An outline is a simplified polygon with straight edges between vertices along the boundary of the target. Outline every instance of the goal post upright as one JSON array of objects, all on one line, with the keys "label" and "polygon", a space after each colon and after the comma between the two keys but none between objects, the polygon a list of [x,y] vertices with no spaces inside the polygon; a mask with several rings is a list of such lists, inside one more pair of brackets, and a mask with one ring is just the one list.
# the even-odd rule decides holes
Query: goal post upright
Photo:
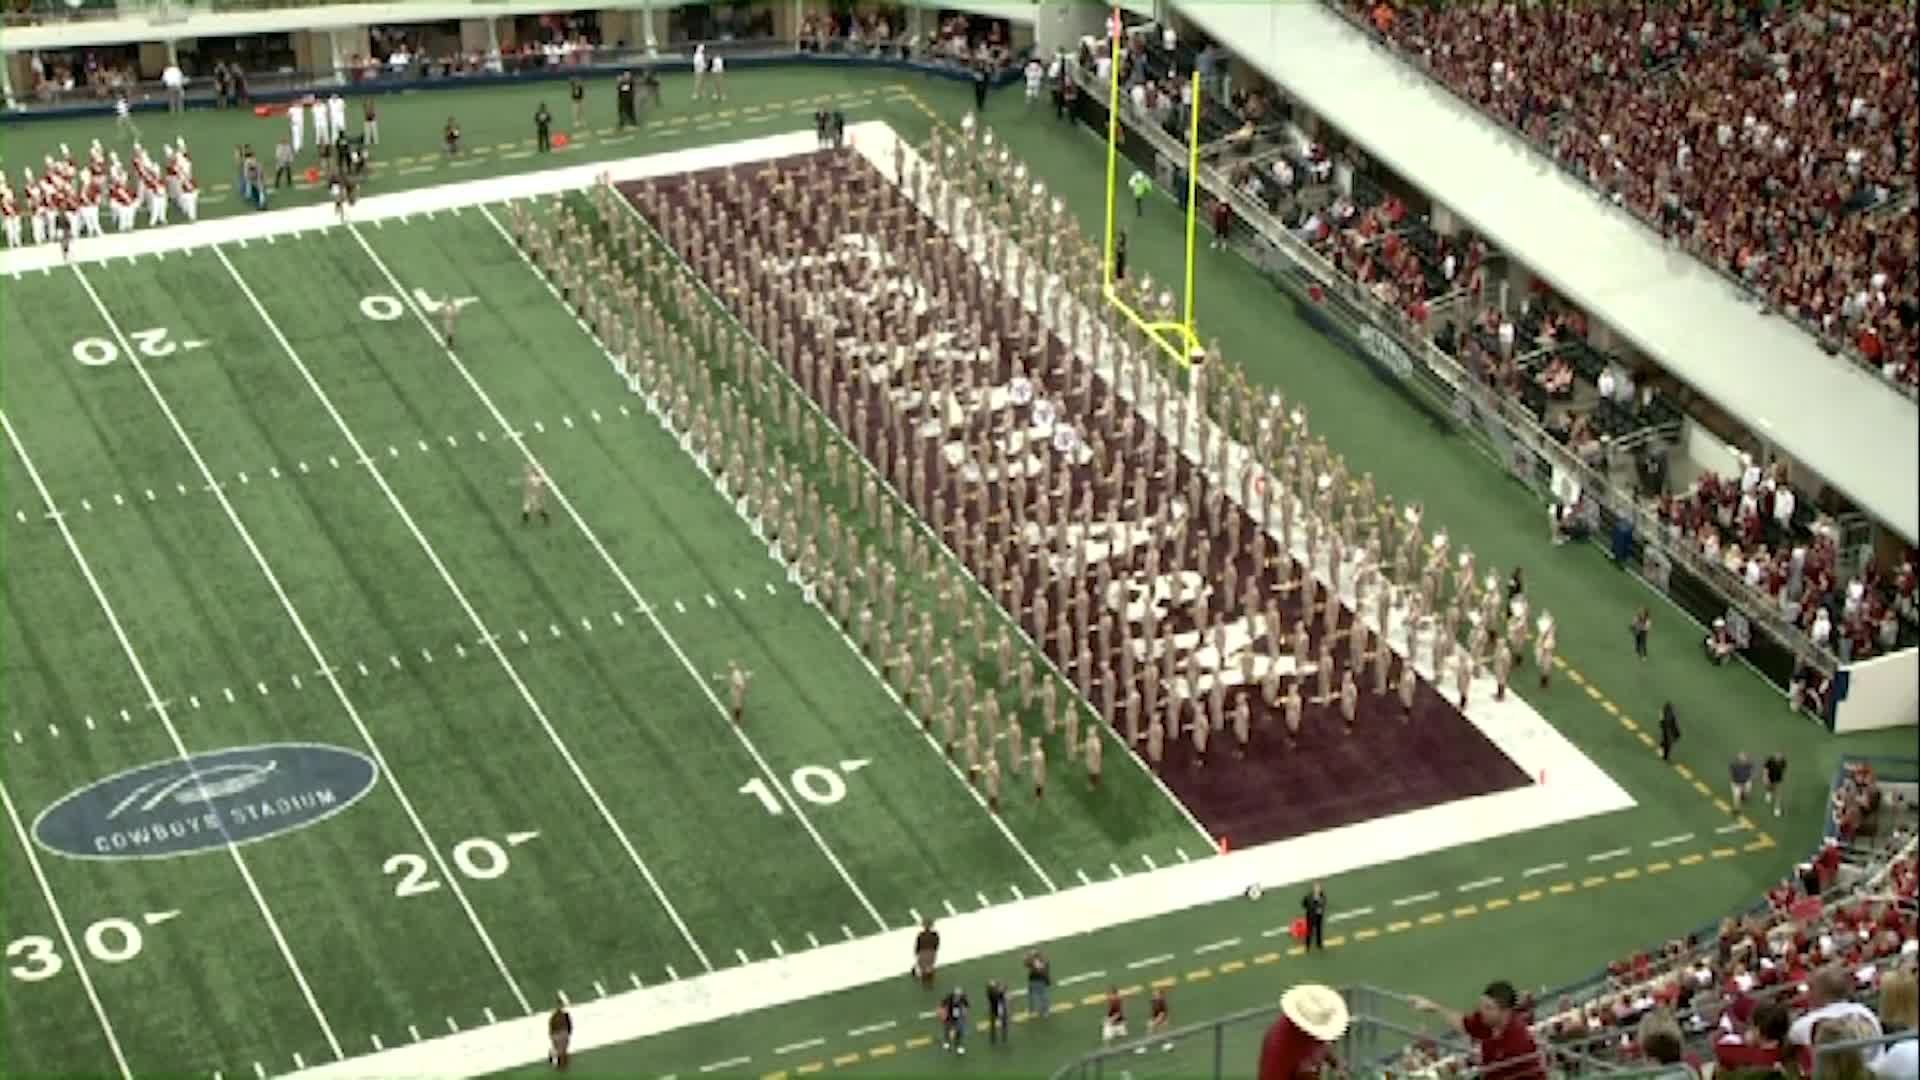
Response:
[{"label": "goal post upright", "polygon": [[1198,221],[1200,126],[1202,84],[1198,70],[1192,73],[1186,154],[1187,176],[1183,296],[1178,321],[1150,321],[1128,303],[1119,291],[1115,277],[1115,259],[1121,182],[1119,163],[1120,110],[1124,107],[1120,81],[1124,32],[1120,9],[1115,7],[1110,18],[1111,57],[1108,84],[1108,110],[1106,198],[1101,290],[1106,302],[1184,370],[1201,351],[1195,313],[1195,280]]}]

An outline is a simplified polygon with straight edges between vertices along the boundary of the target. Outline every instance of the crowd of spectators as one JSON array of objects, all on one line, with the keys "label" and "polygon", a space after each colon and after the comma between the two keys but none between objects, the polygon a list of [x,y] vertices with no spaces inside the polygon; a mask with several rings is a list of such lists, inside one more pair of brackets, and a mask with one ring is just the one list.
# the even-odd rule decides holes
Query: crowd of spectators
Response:
[{"label": "crowd of spectators", "polygon": [[1912,268],[1919,246],[1912,207],[1916,158],[1915,8],[1910,4],[1851,4],[1830,0],[1777,4],[1684,0],[1668,3],[1518,4],[1495,0],[1434,4],[1381,0],[1343,0],[1396,48],[1459,94],[1525,135],[1603,195],[1653,221],[1666,237],[1748,283],[1772,305],[1909,388],[1920,382],[1920,301]]},{"label": "crowd of spectators", "polygon": [[[1693,935],[1615,961],[1596,984],[1548,1003],[1523,994],[1515,1005],[1532,1032],[1545,1064],[1571,1074],[1596,1060],[1628,1067],[1673,1065],[1673,1075],[1701,1075],[1710,1061],[1725,1075],[1754,1069],[1770,1073],[1787,1060],[1810,1076],[1813,1046],[1843,1034],[1866,1038],[1912,1030],[1916,964],[1920,957],[1915,899],[1920,877],[1912,803],[1883,795],[1870,767],[1856,763],[1835,788],[1834,821],[1852,820],[1852,832],[1839,831],[1770,891],[1752,912],[1723,920],[1716,930]],[[1442,1041],[1429,1038],[1408,1048],[1395,1064],[1396,1075],[1448,1075],[1472,1064]],[[1862,1055],[1863,1075],[1900,1076],[1899,1071],[1873,1073],[1870,1053]],[[1878,1018],[1866,1003],[1881,1004]]]},{"label": "crowd of spectators", "polygon": [[802,52],[862,55],[968,67],[983,66],[992,71],[1004,70],[1014,61],[1010,26],[1005,20],[954,13],[939,21],[935,31],[928,36],[910,32],[906,9],[897,5],[875,5],[864,9],[838,8],[810,11],[803,15],[798,32],[798,47]]},{"label": "crowd of spectators", "polygon": [[139,79],[133,56],[128,51],[113,49],[82,49],[51,53],[35,52],[28,55],[33,98],[43,104],[69,102],[82,97],[108,102],[133,89]]},{"label": "crowd of spectators", "polygon": [[1747,457],[1737,479],[1704,472],[1686,492],[1661,496],[1656,511],[1670,543],[1689,546],[1769,603],[1806,634],[1810,641],[1848,663],[1899,648],[1913,639],[1920,618],[1920,552],[1910,548],[1891,572],[1871,563],[1843,581],[1840,576],[1837,526],[1798,498],[1781,468],[1763,469]]}]

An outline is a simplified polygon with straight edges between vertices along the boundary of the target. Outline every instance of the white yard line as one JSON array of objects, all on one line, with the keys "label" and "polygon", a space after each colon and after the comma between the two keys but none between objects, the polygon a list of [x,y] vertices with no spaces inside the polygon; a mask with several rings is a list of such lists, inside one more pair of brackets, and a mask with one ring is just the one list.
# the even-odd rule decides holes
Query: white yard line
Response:
[{"label": "white yard line", "polygon": [[1529,868],[1522,872],[1522,877],[1531,877],[1543,874],[1550,873],[1566,869],[1567,865],[1565,862],[1555,862]]},{"label": "white yard line", "polygon": [[1604,862],[1630,854],[1631,848],[1621,847],[1593,854],[1587,856],[1586,860],[1591,863]]},{"label": "white yard line", "polygon": [[1694,834],[1687,833],[1667,837],[1651,842],[1650,847],[1657,849],[1690,841],[1694,838]]},{"label": "white yard line", "polygon": [[[766,780],[875,923],[883,931],[890,928],[883,917],[815,827],[810,818],[741,727],[733,722],[730,710],[661,621],[621,566],[616,562],[564,492],[558,480],[540,462],[461,359],[446,344],[412,293],[408,292],[358,229],[348,226],[352,236],[410,310],[522,457],[548,479],[548,490],[620,584],[637,609],[651,623],[720,717],[722,726],[732,734],[758,766]],[[676,913],[674,918],[691,945],[692,939]]]},{"label": "white yard line", "polygon": [[[918,732],[937,758],[995,826],[1048,891],[1058,891],[1058,886],[999,814],[993,812],[978,789],[968,782],[956,762],[943,752],[935,736],[921,726],[897,691],[851,637],[831,617],[824,606],[815,601],[802,600],[818,612],[837,636],[895,704],[911,729]],[[539,271],[486,207],[482,205],[481,212],[528,269],[538,277]],[[583,331],[611,362],[612,355],[592,331]],[[766,591],[778,595],[775,587],[769,582]],[[745,520],[745,514],[735,505],[736,512]],[[918,924],[919,918],[915,913],[914,922]]]},{"label": "white yard line", "polygon": [[[0,801],[30,865],[31,871],[75,969],[91,1008],[102,1030],[119,1074],[130,1080],[133,1074],[121,1048],[118,1038],[89,973],[83,952],[77,947],[65,916],[46,876],[34,844],[4,783],[0,781]],[[16,910],[13,921],[18,922],[20,913]],[[8,424],[8,436],[12,439],[12,429]]]},{"label": "white yard line", "polygon": [[[217,493],[285,608],[327,682],[386,777],[398,801],[503,980],[524,1013],[532,1013],[532,1007],[460,884],[460,878],[444,860],[441,845],[434,840],[396,774],[333,671],[335,666],[328,661],[281,587],[222,493]],[[424,547],[426,542],[372,460],[248,284],[217,245],[212,250],[258,316],[292,362],[409,529]],[[459,596],[459,591],[429,546],[426,551],[450,588]],[[468,614],[479,622],[469,606]]]},{"label": "white yard line", "polygon": [[[106,617],[111,630],[181,761],[192,771],[200,797],[209,805],[212,800],[192,763],[192,755],[169,715],[167,703],[159,694],[104,591],[63,517],[57,524],[65,544]],[[222,821],[220,828],[225,846],[276,945],[336,1059],[346,1056],[251,870]],[[185,435],[127,340],[77,266],[76,274],[145,384],[184,440]],[[48,512],[55,510],[55,502],[9,419],[0,411],[0,424]],[[79,952],[72,953],[78,962]]]}]

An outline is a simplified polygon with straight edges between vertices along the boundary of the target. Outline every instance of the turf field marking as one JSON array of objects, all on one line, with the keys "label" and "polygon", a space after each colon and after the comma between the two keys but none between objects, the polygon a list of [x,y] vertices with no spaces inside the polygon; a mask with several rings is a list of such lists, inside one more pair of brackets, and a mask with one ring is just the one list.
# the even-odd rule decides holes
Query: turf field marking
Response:
[{"label": "turf field marking", "polygon": [[1462,884],[1456,888],[1456,892],[1470,892],[1485,888],[1502,883],[1504,878],[1500,876],[1493,876]]},{"label": "turf field marking", "polygon": [[1440,895],[1436,890],[1423,893],[1416,894],[1392,900],[1392,906],[1401,907],[1433,900]]},{"label": "turf field marking", "polygon": [[846,1034],[848,1038],[859,1038],[875,1034],[895,1028],[898,1024],[897,1020],[888,1019],[848,1030]]},{"label": "turf field marking", "polygon": [[1056,985],[1063,987],[1079,983],[1106,978],[1108,974],[1105,970],[1092,970],[1071,975],[1059,980]]},{"label": "turf field marking", "polygon": [[943,899],[942,903],[949,917],[958,917],[959,911],[950,900]]},{"label": "turf field marking", "polygon": [[489,1006],[483,1008],[483,1013],[488,1024],[494,1024],[498,1022],[494,1010]]},{"label": "turf field marking", "polygon": [[1722,835],[1751,828],[1750,823],[1744,822],[1735,822],[1720,826],[1715,829],[1715,832]]},{"label": "turf field marking", "polygon": [[253,1070],[258,1080],[266,1080],[268,1074],[263,1064],[256,1060],[253,1064]]},{"label": "turf field marking", "polygon": [[1017,884],[1010,884],[1009,889],[1015,900],[1024,900],[1025,898],[1023,893],[1020,889]]},{"label": "turf field marking", "polygon": [[407,1028],[413,1042],[418,1043],[421,1041],[421,1036],[416,1025],[409,1024]]},{"label": "turf field marking", "polygon": [[1522,877],[1532,877],[1565,869],[1567,864],[1563,862],[1555,862],[1526,869],[1522,873]]},{"label": "turf field marking", "polygon": [[977,891],[976,896],[979,906],[982,909],[992,906],[992,903],[983,891]]},{"label": "turf field marking", "polygon": [[1127,970],[1138,970],[1146,968],[1159,966],[1172,961],[1177,958],[1175,953],[1164,953],[1129,962],[1125,966]]},{"label": "turf field marking", "polygon": [[296,1070],[305,1070],[306,1064],[300,1052],[293,1052],[292,1057]]},{"label": "turf field marking", "polygon": [[1694,834],[1686,833],[1660,839],[1652,842],[1649,847],[1657,849],[1690,841],[1694,838]]},{"label": "turf field marking", "polygon": [[1110,861],[1109,866],[1113,879],[1119,879],[1125,877],[1124,873],[1116,863]]},{"label": "turf field marking", "polygon": [[[526,1014],[533,1011],[450,869],[395,772],[337,677],[328,679],[328,684],[386,778],[399,803],[453,893],[499,972]],[[217,500],[319,668],[332,667],[251,534],[223,491],[214,491]],[[135,370],[204,478],[213,480],[209,467],[142,362],[131,356],[132,350],[124,334],[84,273],[75,265],[74,273],[127,353]],[[293,350],[268,317],[251,288],[217,246],[214,253],[290,356]],[[330,1046],[338,1058],[344,1055],[314,1000],[311,1008],[321,1018]],[[299,981],[311,1002],[312,994],[302,975]]]},{"label": "turf field marking", "polygon": [[370,1034],[369,1039],[370,1043],[376,1052],[384,1051],[384,1046],[378,1034]]},{"label": "turf field marking", "polygon": [[[64,542],[107,620],[110,629],[160,721],[178,757],[194,773],[196,788],[204,803],[212,800],[192,763],[192,756],[168,713],[166,705],[124,629],[113,606],[65,521],[57,523]],[[237,845],[222,822],[220,829],[225,847],[337,1060],[345,1055],[302,970]],[[0,425],[44,505],[53,507],[53,498],[6,413],[0,410]],[[126,352],[133,354],[131,346],[78,266],[73,271]],[[134,358],[133,366],[184,438],[177,423],[140,362]],[[96,998],[93,1003],[124,1074],[128,1074],[124,1058]],[[79,971],[79,960],[62,916],[55,916]],[[54,902],[42,876],[41,885],[50,905]],[[38,861],[29,844],[29,852],[38,873]],[[18,821],[9,796],[7,810]]]},{"label": "turf field marking", "polygon": [[[734,1068],[747,1064],[752,1060],[750,1056],[739,1056],[721,1061],[714,1062],[700,1066],[698,1071],[703,1074]],[[853,1060],[859,1060],[859,1055],[852,1055]],[[836,1064],[841,1063],[840,1059],[836,1059]]]},{"label": "turf field marking", "polygon": [[1094,883],[1088,874],[1082,869],[1076,869],[1075,873],[1083,885],[1091,885]]},{"label": "turf field marking", "polygon": [[[641,613],[647,618],[720,717],[721,723],[749,754],[769,783],[872,920],[884,931],[890,927],[822,836],[745,731],[731,720],[731,712],[638,590],[624,569],[617,563],[571,501],[551,471],[543,468],[522,437],[512,440],[527,463],[542,472],[548,478],[548,491],[589,543]],[[442,347],[444,355],[493,418],[498,429],[511,433],[513,427],[465,364],[444,342],[435,326],[356,227],[347,226],[350,233],[396,292],[401,294],[428,335]],[[482,213],[515,252],[525,258],[495,217],[482,205]]]},{"label": "turf field marking", "polygon": [[742,948],[736,948],[735,951],[736,956],[742,966],[748,965],[752,962]]},{"label": "turf field marking", "polygon": [[[124,1055],[116,1033],[95,988],[81,951],[77,948],[64,913],[52,890],[33,842],[4,783],[0,780],[0,801],[19,842],[27,857],[33,877],[76,971],[92,1010],[101,1027],[114,1061],[122,1078],[131,1078],[133,1074]],[[11,439],[12,431],[9,423],[7,430]],[[19,922],[17,910],[14,921]],[[19,734],[16,730],[15,737],[18,742]]]},{"label": "turf field marking", "polygon": [[1375,908],[1369,906],[1336,913],[1328,917],[1328,922],[1335,923],[1363,917],[1373,914]]},{"label": "turf field marking", "polygon": [[1630,853],[1631,847],[1621,847],[1589,855],[1585,859],[1590,863],[1594,863],[1607,861],[1624,856]]},{"label": "turf field marking", "polygon": [[1195,955],[1202,955],[1224,949],[1237,947],[1242,944],[1242,939],[1235,937],[1208,943],[1197,947],[1192,950]]},{"label": "turf field marking", "polygon": [[823,1046],[826,1041],[825,1037],[815,1037],[793,1043],[786,1044],[775,1048],[773,1052],[778,1056]]}]

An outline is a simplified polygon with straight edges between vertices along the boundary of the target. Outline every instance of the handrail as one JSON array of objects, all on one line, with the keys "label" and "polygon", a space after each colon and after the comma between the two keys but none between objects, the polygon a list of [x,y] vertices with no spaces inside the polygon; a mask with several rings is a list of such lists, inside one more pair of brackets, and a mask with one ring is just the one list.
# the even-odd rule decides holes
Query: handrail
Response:
[{"label": "handrail", "polygon": [[[1320,0],[1323,6],[1358,30],[1390,51],[1410,69],[1418,73],[1459,102],[1472,108],[1478,116],[1495,124],[1600,198],[1602,194],[1587,179],[1568,167],[1553,151],[1502,117],[1481,107],[1379,32],[1337,0]],[[1822,333],[1797,316],[1789,316],[1788,320],[1831,353],[1838,353],[1910,399],[1920,401],[1920,387],[1910,386],[1886,375],[1879,367],[1871,363],[1850,343]],[[1753,298],[1765,310],[1774,310],[1770,299],[1749,282],[1712,257],[1683,244],[1690,256],[1716,273],[1740,292]],[[1611,206],[1625,210],[1634,220],[1657,236],[1661,236],[1660,225],[1632,203],[1605,201]]]},{"label": "handrail", "polygon": [[[1840,667],[1835,653],[1812,642],[1799,627],[1783,616],[1774,600],[1685,544],[1672,545],[1659,518],[1630,492],[1623,492],[1607,476],[1587,465],[1545,431],[1520,403],[1485,386],[1423,334],[1413,333],[1406,315],[1376,298],[1237,188],[1211,164],[1202,163],[1198,184],[1212,198],[1224,200],[1239,220],[1322,289],[1337,296],[1361,313],[1374,333],[1382,335],[1393,365],[1420,365],[1477,414],[1497,422],[1507,437],[1557,472],[1573,477],[1614,518],[1629,521],[1640,544],[1687,568],[1731,608],[1736,608],[1799,658],[1830,676]],[[1149,119],[1141,119],[1123,96],[1119,110],[1123,125],[1167,160],[1185,162],[1186,151]],[[1072,61],[1069,70],[1089,102],[1107,102],[1109,89]]]}]

